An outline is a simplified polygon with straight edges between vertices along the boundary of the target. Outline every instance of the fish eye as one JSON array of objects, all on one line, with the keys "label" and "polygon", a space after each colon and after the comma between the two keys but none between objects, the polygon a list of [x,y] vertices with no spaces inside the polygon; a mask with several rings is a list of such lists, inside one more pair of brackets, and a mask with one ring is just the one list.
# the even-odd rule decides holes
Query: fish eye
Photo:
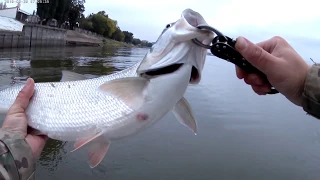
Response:
[{"label": "fish eye", "polygon": [[166,28],[169,28],[171,25],[172,24],[168,24],[167,23]]}]

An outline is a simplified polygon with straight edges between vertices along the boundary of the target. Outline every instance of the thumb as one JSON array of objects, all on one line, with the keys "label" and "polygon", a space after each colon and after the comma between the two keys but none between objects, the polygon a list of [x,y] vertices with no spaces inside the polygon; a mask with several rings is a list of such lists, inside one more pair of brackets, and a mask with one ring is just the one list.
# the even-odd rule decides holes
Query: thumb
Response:
[{"label": "thumb", "polygon": [[14,103],[13,104],[10,108],[4,121],[2,126],[4,129],[8,129],[14,132],[20,133],[25,136],[27,133],[27,119],[25,114],[25,110],[29,104],[29,100],[32,96],[34,91],[34,82],[33,80],[29,78],[26,83],[25,85],[19,93]]},{"label": "thumb", "polygon": [[23,113],[24,111],[27,107],[29,103],[30,99],[33,95],[34,91],[34,83],[33,79],[29,78],[26,83],[24,87],[22,89],[17,96],[15,101],[9,111],[8,114]]},{"label": "thumb", "polygon": [[266,74],[268,70],[272,69],[274,67],[275,63],[275,58],[269,53],[260,47],[251,42],[245,38],[243,37],[238,37],[235,46],[236,50],[250,63],[254,66],[261,71]]}]

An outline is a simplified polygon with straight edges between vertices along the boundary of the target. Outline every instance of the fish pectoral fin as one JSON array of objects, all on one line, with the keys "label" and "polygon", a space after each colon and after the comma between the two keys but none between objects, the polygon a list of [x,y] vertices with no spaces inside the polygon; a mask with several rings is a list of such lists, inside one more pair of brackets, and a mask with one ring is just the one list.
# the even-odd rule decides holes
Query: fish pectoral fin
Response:
[{"label": "fish pectoral fin", "polygon": [[121,100],[127,105],[132,108],[135,109],[139,108],[143,103],[144,101],[144,90],[147,86],[150,81],[148,79],[140,77],[129,77],[125,78],[122,78],[110,81],[103,84],[98,88],[103,92],[107,94],[110,94]]},{"label": "fish pectoral fin", "polygon": [[191,108],[189,104],[185,98],[183,97],[182,97],[173,108],[172,111],[174,115],[178,120],[179,122],[185,126],[189,127],[195,134],[196,136],[197,132],[197,124],[196,119],[195,119]]},{"label": "fish pectoral fin", "polygon": [[61,82],[72,81],[83,80],[90,79],[85,76],[84,75],[69,71],[65,70],[62,70],[62,77],[60,81]]},{"label": "fish pectoral fin", "polygon": [[74,149],[70,152],[73,152],[77,150],[85,145],[90,142],[97,138],[103,134],[102,130],[101,132],[98,133],[91,137],[83,139],[81,139],[75,142],[77,143],[74,144]]},{"label": "fish pectoral fin", "polygon": [[89,164],[91,168],[93,168],[97,166],[102,160],[105,156],[108,150],[111,143],[110,141],[106,139],[103,135],[103,132],[99,132],[92,137],[79,140],[75,143],[74,147],[75,149],[70,152],[73,152],[82,147],[87,144],[88,144],[88,154]]},{"label": "fish pectoral fin", "polygon": [[100,136],[94,142],[90,143],[88,151],[88,154],[89,164],[91,168],[96,168],[94,167],[98,166],[105,156],[110,146],[111,142],[107,140]]}]

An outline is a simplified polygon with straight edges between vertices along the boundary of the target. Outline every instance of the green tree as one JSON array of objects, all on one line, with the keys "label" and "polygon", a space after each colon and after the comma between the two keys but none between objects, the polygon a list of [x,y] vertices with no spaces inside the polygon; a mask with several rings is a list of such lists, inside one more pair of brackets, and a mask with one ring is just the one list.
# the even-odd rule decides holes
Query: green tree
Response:
[{"label": "green tree", "polygon": [[132,44],[137,45],[141,44],[141,40],[137,38],[133,38]]},{"label": "green tree", "polygon": [[55,17],[57,8],[58,8],[59,2],[58,0],[53,0],[55,1],[49,1],[49,3],[37,3],[37,16],[38,14],[41,19],[41,20],[46,19],[46,23],[49,20],[53,19]]},{"label": "green tree", "polygon": [[100,14],[108,18],[109,18],[108,15],[108,13],[107,15],[105,11],[100,11],[96,14]]},{"label": "green tree", "polygon": [[72,2],[72,0],[55,0],[59,2],[58,7],[55,14],[54,18],[58,21],[59,26],[64,22],[67,20],[69,13]]},{"label": "green tree", "polygon": [[108,18],[108,14],[107,16],[104,11],[101,11],[96,14],[91,15],[87,18],[92,22],[93,31],[106,37],[111,38],[113,34],[117,29],[115,22],[112,19]]},{"label": "green tree", "polygon": [[71,7],[72,9],[72,4],[73,0],[56,0],[52,1],[49,1],[49,3],[37,3],[37,15],[39,15],[42,20],[45,19],[47,20],[45,22],[54,18],[57,20],[59,25],[61,25],[64,21],[68,19],[69,14]]},{"label": "green tree", "polygon": [[101,14],[96,14],[92,15],[91,19],[94,32],[98,33],[96,34],[104,35],[105,32],[108,27],[108,19],[104,16]]},{"label": "green tree", "polygon": [[116,31],[117,25],[117,21],[115,21],[109,18],[109,15],[104,11],[100,11],[96,14],[101,15],[104,17],[104,21],[108,21],[107,22],[106,28],[104,25],[105,29],[105,30],[103,34],[106,37],[111,38],[113,33]]},{"label": "green tree", "polygon": [[114,20],[113,20],[109,18],[107,18],[107,27],[104,34],[105,37],[111,38],[113,33],[115,32],[117,28],[115,23]]},{"label": "green tree", "polygon": [[[70,29],[74,29],[77,21],[80,23],[80,28],[88,30],[104,36],[118,41],[122,41],[136,45],[151,47],[154,44],[147,41],[143,41],[138,38],[134,38],[134,33],[127,31],[122,31],[118,24],[118,21],[110,18],[108,14],[104,10],[100,11],[95,14],[93,13],[86,18],[83,13],[85,10],[85,0],[52,0],[47,4],[37,3],[37,15],[39,15],[42,20],[46,19],[46,21],[55,18],[60,26],[64,21],[69,20],[70,25]],[[3,3],[0,4],[0,8],[3,7]]]},{"label": "green tree", "polygon": [[124,41],[125,35],[124,34],[119,27],[117,27],[115,32],[112,34],[111,38],[117,41],[121,41],[120,42]]},{"label": "green tree", "polygon": [[93,25],[92,21],[88,18],[82,18],[79,20],[80,26],[80,28],[90,31],[94,31],[93,26]]},{"label": "green tree", "polygon": [[133,33],[127,31],[123,31],[124,36],[125,34],[124,42],[128,43],[132,43],[133,39]]},{"label": "green tree", "polygon": [[69,10],[68,16],[70,24],[70,29],[74,29],[75,26],[78,19],[80,19],[83,15],[84,10],[85,12],[85,5],[84,7],[85,1],[86,0],[72,0],[70,11]]}]

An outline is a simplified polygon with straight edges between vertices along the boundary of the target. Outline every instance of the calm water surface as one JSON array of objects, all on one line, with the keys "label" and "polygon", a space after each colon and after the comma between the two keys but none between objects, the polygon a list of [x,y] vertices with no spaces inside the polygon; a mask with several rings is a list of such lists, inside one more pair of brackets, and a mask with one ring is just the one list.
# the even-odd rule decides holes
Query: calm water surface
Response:
[{"label": "calm water surface", "polygon": [[[242,180],[295,180],[308,179],[315,180],[320,179],[320,121],[306,115],[302,109],[291,104],[281,95],[258,96],[244,83],[236,78],[234,71],[234,66],[216,58],[208,56],[201,83],[196,86],[190,86],[185,96],[191,105],[198,122],[198,135],[196,136],[187,128],[183,126],[169,113],[161,121],[151,128],[135,136],[112,143],[111,147],[105,158],[97,168],[90,169],[87,163],[87,157],[85,147],[71,154],[73,143],[49,140],[38,162],[36,175],[38,179],[50,180],[85,179],[135,180],[146,179],[161,180],[166,179],[179,180],[209,179]],[[68,70],[94,77],[109,74],[123,69],[142,59],[146,53],[147,49],[85,48],[74,48],[19,50],[0,51],[0,89],[8,87],[18,83],[24,83],[27,77],[33,77],[36,82],[59,81],[61,77],[61,70]]]}]

